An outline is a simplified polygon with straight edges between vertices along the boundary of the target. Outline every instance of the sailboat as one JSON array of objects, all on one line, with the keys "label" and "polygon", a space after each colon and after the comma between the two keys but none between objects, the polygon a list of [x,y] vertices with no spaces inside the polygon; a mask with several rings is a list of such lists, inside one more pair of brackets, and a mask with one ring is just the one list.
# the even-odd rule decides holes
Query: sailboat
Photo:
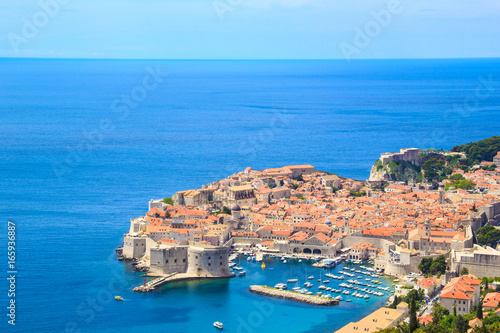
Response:
[{"label": "sailboat", "polygon": [[316,281],[321,282],[322,281],[321,276],[321,270],[320,273],[320,278]]},{"label": "sailboat", "polygon": [[[286,281],[289,283],[294,283],[298,282],[298,279],[297,278],[291,278]],[[292,277],[292,265],[290,268],[290,276]]]}]

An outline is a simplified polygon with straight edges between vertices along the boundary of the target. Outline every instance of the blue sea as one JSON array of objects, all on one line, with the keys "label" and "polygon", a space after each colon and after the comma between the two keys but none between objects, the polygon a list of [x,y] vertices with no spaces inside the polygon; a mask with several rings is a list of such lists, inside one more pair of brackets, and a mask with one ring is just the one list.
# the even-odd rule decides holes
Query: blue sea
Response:
[{"label": "blue sea", "polygon": [[[311,265],[270,263],[264,271],[257,265],[244,263],[249,274],[245,277],[207,283],[180,283],[149,294],[132,293],[131,288],[142,283],[141,273],[134,273],[129,264],[117,261],[114,251],[121,243],[130,219],[145,214],[149,199],[170,196],[178,190],[196,188],[250,166],[257,169],[294,164],[312,164],[318,169],[358,179],[367,179],[371,166],[383,152],[396,151],[403,147],[446,148],[500,134],[500,59],[308,61],[147,61],[0,59],[0,215],[1,227],[0,332],[213,332],[211,325],[216,319],[225,323],[225,332],[332,332],[351,321],[360,319],[384,303],[384,299],[376,298],[325,308],[263,298],[248,292],[248,285],[256,283],[276,284],[292,269],[292,274],[311,269]],[[7,323],[7,220],[16,222],[16,328]],[[124,296],[125,302],[116,302],[108,297],[115,294]]]}]

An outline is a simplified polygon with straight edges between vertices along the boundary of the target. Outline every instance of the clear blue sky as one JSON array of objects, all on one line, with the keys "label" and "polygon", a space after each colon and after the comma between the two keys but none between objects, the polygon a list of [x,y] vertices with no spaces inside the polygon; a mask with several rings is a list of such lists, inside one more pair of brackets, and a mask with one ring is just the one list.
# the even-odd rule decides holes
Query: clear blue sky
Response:
[{"label": "clear blue sky", "polygon": [[[500,57],[500,1],[496,0],[252,0],[40,0],[3,0],[0,4],[0,57],[123,58],[176,59],[343,59],[348,52],[350,58],[426,58],[485,57]],[[376,22],[372,11],[386,10],[391,2],[398,8],[381,24]],[[356,45],[357,28],[364,31],[367,26],[373,29],[368,44],[361,38]],[[61,4],[50,16],[41,11],[40,2]],[[35,32],[29,30],[29,26],[35,23],[39,26]]]}]

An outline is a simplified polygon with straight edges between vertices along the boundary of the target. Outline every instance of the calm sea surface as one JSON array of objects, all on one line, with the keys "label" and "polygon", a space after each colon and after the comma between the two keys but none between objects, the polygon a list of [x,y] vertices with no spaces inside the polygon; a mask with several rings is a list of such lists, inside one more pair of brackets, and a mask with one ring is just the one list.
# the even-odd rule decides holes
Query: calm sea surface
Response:
[{"label": "calm sea surface", "polygon": [[[278,300],[270,300],[248,293],[249,284],[281,282],[292,265],[292,275],[320,274],[305,263],[289,265],[270,263],[264,272],[257,264],[247,264],[247,277],[207,283],[183,283],[148,294],[134,294],[129,288],[142,283],[142,278],[126,264],[115,260],[114,249],[121,245],[123,233],[128,230],[129,219],[144,214],[150,199],[169,196],[179,190],[195,188],[250,166],[256,169],[308,163],[319,169],[359,179],[367,179],[371,166],[381,153],[407,147],[446,148],[500,134],[500,59],[453,60],[319,61],[112,61],[1,59],[0,64],[0,205],[2,267],[0,283],[0,332],[136,332],[146,330],[153,332],[212,332],[211,323],[216,320],[224,322],[226,332],[331,332],[353,320],[358,320],[382,304],[385,300],[377,297],[329,308],[320,308]],[[15,331],[7,325],[6,238],[8,218],[17,221],[17,323]],[[109,289],[125,298],[124,302],[109,301]]]}]

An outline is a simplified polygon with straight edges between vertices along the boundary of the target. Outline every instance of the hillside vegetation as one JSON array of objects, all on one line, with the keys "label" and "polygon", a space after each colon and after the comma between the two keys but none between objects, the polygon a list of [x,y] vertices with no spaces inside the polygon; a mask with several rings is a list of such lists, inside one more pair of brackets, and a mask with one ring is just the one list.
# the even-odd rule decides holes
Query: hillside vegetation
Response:
[{"label": "hillside vegetation", "polygon": [[467,158],[461,161],[461,164],[469,166],[469,167],[473,165],[478,164],[482,161],[492,161],[494,157],[500,150],[500,136],[495,136],[490,138],[470,143],[463,145],[458,145],[454,147],[451,151],[458,152],[465,152],[467,157]]}]

